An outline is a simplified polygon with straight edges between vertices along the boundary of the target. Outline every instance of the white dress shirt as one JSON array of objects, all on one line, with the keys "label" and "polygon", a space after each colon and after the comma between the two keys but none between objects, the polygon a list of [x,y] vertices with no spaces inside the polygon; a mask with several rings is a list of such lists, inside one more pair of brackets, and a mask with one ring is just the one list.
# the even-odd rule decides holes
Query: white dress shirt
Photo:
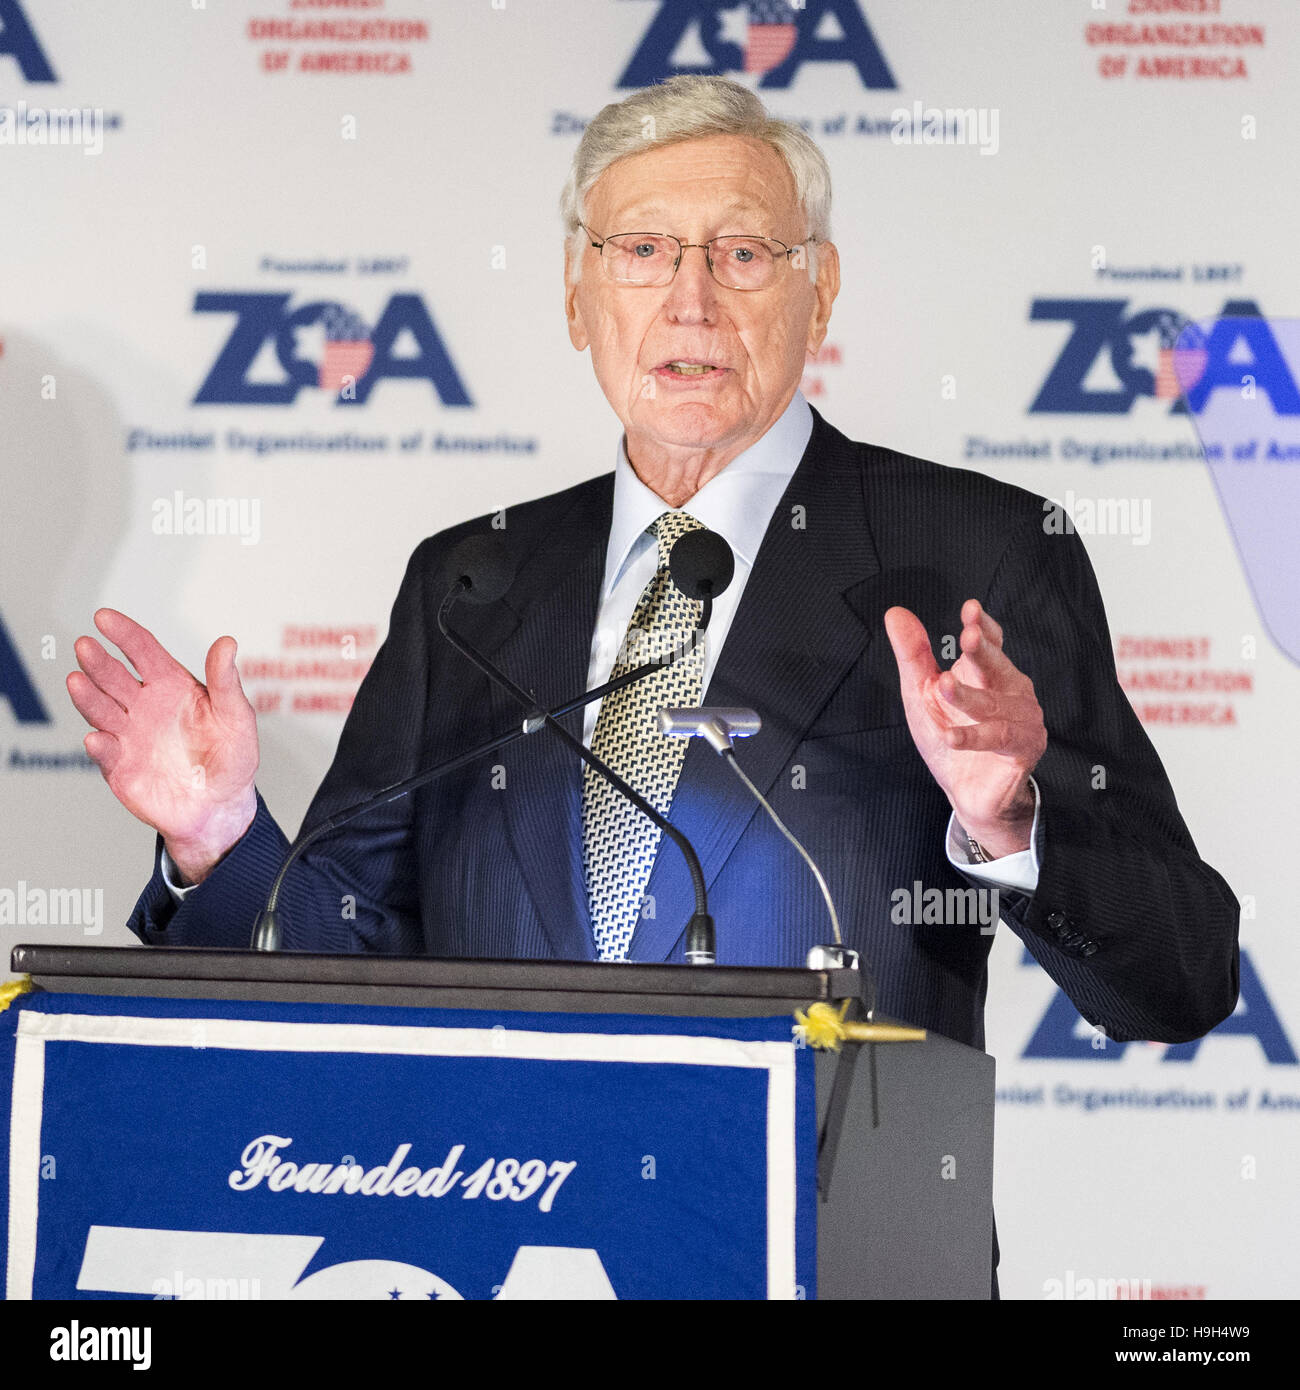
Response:
[{"label": "white dress shirt", "polygon": [[[735,557],[735,575],[729,587],[714,602],[711,621],[704,639],[703,687],[706,692],[769,522],[804,452],[812,429],[812,413],[799,393],[765,435],[714,475],[681,509],[724,538]],[[616,462],[613,510],[603,585],[592,642],[587,689],[607,681],[637,603],[658,567],[657,541],[647,530],[666,510],[668,505],[636,476],[620,440]],[[586,707],[584,737],[589,746],[598,715],[599,702]]]},{"label": "white dress shirt", "polygon": [[[768,432],[713,477],[681,508],[729,542],[735,558],[735,576],[725,592],[716,600],[704,644],[704,688],[706,692],[768,525],[804,453],[812,430],[812,412],[799,392]],[[616,462],[613,510],[602,590],[591,647],[587,685],[588,690],[608,679],[639,598],[657,570],[657,541],[647,530],[669,507],[636,476],[620,440]],[[1037,835],[1040,803],[1038,788],[1031,780],[1036,800],[1030,849],[984,863],[976,862],[955,816],[950,817],[945,844],[948,860],[967,874],[998,887],[1033,893],[1038,879]],[[179,876],[164,851],[162,858],[163,878],[178,900],[190,889],[175,886]],[[583,738],[589,747],[601,704],[586,706]]]}]

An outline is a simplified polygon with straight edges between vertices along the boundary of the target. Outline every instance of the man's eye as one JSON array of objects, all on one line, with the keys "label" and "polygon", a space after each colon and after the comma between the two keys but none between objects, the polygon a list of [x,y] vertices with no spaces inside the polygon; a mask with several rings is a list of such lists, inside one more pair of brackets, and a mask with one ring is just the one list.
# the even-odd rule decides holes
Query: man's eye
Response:
[{"label": "man's eye", "polygon": [[739,262],[746,264],[752,262],[755,258],[755,253],[752,248],[741,246],[733,249],[733,258]]},{"label": "man's eye", "polygon": [[656,254],[659,248],[655,243],[649,242],[638,242],[633,247],[633,254],[638,257],[643,258],[647,258]]}]

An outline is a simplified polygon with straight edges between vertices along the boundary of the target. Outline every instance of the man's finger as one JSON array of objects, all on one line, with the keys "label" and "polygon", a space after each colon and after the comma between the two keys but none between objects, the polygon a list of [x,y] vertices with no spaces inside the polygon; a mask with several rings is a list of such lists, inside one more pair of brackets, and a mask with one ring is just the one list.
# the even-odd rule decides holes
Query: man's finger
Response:
[{"label": "man's finger", "polygon": [[140,683],[118,659],[108,654],[99,642],[89,636],[81,636],[74,644],[74,653],[83,672],[98,688],[115,701],[125,710],[140,690]]},{"label": "man's finger", "polygon": [[159,680],[185,671],[149,631],[122,613],[108,608],[101,608],[93,615],[97,628],[125,654],[144,681]]},{"label": "man's finger", "polygon": [[972,686],[957,679],[951,672],[942,673],[935,685],[941,698],[941,705],[946,705],[978,720],[1000,717],[1015,719],[1029,718],[1037,703],[1013,693]]},{"label": "man's finger", "polygon": [[998,753],[1007,756],[1022,757],[1035,764],[1042,752],[1038,745],[1040,735],[1035,726],[1004,718],[995,718],[965,725],[950,726],[944,730],[944,737],[948,747],[955,750]]},{"label": "man's finger", "polygon": [[900,681],[905,698],[917,697],[923,689],[925,682],[937,674],[938,669],[928,635],[922,623],[911,611],[901,607],[893,607],[884,614],[885,627],[900,673]]},{"label": "man's finger", "polygon": [[963,605],[961,614],[963,626],[977,625],[992,644],[1001,649],[1003,641],[1003,630],[1000,624],[984,610],[979,600],[969,599]]},{"label": "man's finger", "polygon": [[69,674],[66,680],[66,686],[74,707],[93,728],[116,734],[124,731],[128,722],[127,715],[119,703],[108,695],[81,670]]},{"label": "man's finger", "polygon": [[121,746],[117,738],[108,733],[96,730],[85,736],[83,743],[88,755],[97,764],[106,779],[110,776],[121,756]]},{"label": "man's finger", "polygon": [[986,636],[981,626],[965,626],[960,637],[960,645],[964,657],[973,664],[987,686],[1006,689],[1024,676],[998,646]]}]

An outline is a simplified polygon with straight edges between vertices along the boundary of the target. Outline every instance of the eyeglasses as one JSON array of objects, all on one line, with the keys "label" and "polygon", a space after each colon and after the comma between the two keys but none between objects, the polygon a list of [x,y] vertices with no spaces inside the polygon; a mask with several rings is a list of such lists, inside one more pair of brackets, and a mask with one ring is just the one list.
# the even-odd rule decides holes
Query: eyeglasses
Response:
[{"label": "eyeglasses", "polygon": [[805,252],[803,244],[791,248],[775,239],[745,236],[720,236],[702,244],[684,243],[672,235],[652,233],[625,233],[602,238],[580,223],[592,239],[591,246],[598,251],[605,275],[617,284],[639,287],[661,287],[672,282],[686,249],[703,249],[712,278],[725,288],[748,291],[766,289],[776,278],[778,266]]}]

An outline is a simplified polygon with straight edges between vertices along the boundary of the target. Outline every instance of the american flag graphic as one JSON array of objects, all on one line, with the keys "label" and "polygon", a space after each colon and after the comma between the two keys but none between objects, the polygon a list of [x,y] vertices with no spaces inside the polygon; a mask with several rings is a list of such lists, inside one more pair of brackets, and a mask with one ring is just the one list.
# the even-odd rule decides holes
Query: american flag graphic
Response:
[{"label": "american flag graphic", "polygon": [[744,50],[744,72],[749,73],[765,73],[779,65],[791,52],[797,35],[794,11],[784,0],[749,0],[749,22]]},{"label": "american flag graphic", "polygon": [[354,385],[359,382],[369,368],[373,357],[373,344],[367,339],[350,341],[328,339],[319,369],[319,386],[332,394],[338,394],[349,382]]},{"label": "american flag graphic", "polygon": [[326,342],[319,368],[319,387],[337,395],[346,385],[358,383],[369,368],[373,359],[374,349],[367,326],[359,316],[340,305],[333,305],[324,317]]},{"label": "american flag graphic", "polygon": [[1156,387],[1156,397],[1176,397],[1192,389],[1204,374],[1208,361],[1208,353],[1205,347],[1205,336],[1197,324],[1186,324],[1180,333],[1174,345],[1160,351]]},{"label": "american flag graphic", "polygon": [[1159,399],[1172,399],[1180,394],[1180,388],[1174,366],[1174,350],[1170,348],[1160,348],[1158,356],[1158,368],[1155,380],[1155,396]]}]

